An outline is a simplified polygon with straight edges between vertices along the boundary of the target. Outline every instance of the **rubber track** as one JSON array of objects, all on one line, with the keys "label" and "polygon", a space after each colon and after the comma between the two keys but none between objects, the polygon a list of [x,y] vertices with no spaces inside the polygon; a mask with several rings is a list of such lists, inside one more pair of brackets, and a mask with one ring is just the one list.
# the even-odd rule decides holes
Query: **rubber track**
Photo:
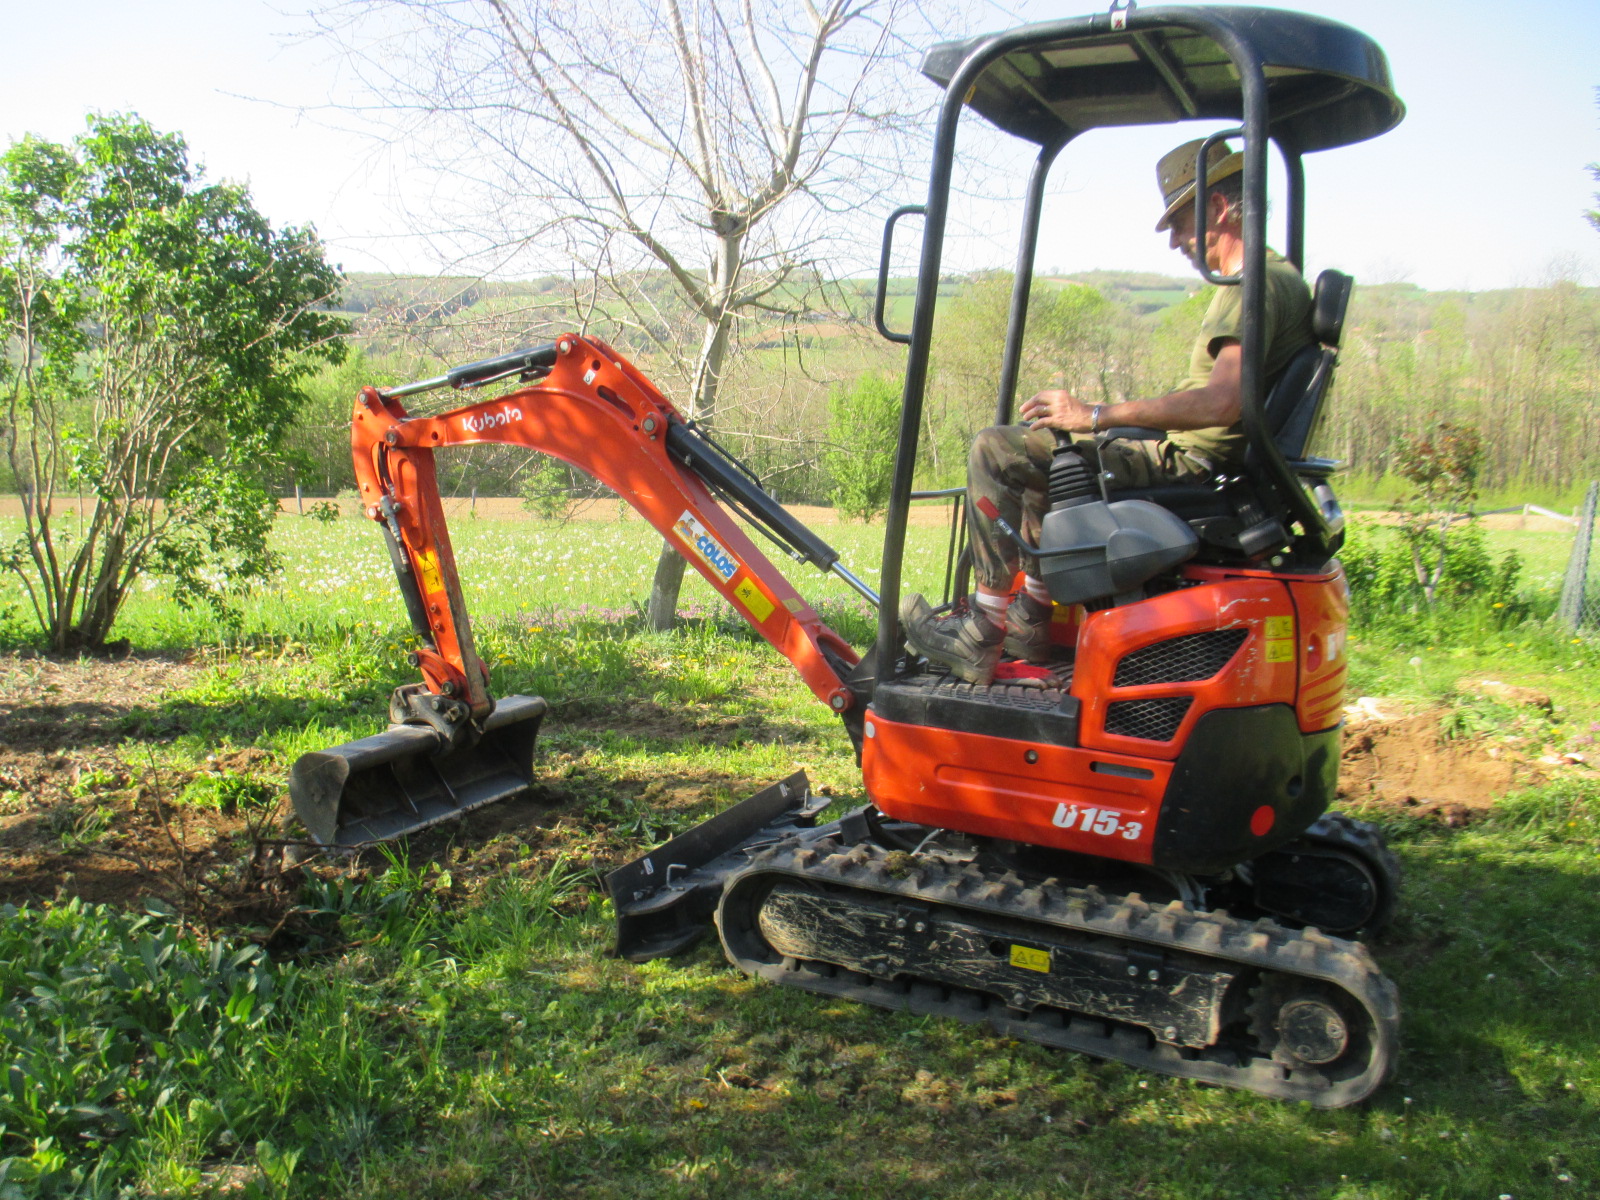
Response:
[{"label": "rubber track", "polygon": [[[1195,911],[1177,901],[1154,907],[1135,894],[1117,896],[1045,882],[1031,887],[1009,872],[1002,875],[930,855],[908,857],[864,842],[850,847],[836,840],[794,837],[755,853],[750,864],[728,879],[715,918],[729,960],[750,975],[780,984],[893,1009],[987,1023],[1002,1035],[1118,1061],[1142,1069],[1331,1108],[1357,1103],[1379,1087],[1397,1051],[1399,1016],[1397,992],[1363,945],[1327,936],[1316,929],[1290,930],[1267,918],[1245,922],[1222,911]],[[1360,1072],[1333,1079],[1314,1068],[1292,1069],[1272,1059],[1266,1046],[1245,1061],[1238,1047],[1217,1047],[1197,1052],[1157,1041],[1146,1029],[1044,1009],[1027,1012],[1009,1007],[998,997],[939,984],[884,980],[841,969],[833,975],[805,963],[764,961],[740,953],[735,943],[759,938],[751,900],[764,896],[763,877],[798,879],[972,913],[1181,952],[1226,963],[1332,983],[1358,1002],[1370,1020],[1369,1060]]]}]

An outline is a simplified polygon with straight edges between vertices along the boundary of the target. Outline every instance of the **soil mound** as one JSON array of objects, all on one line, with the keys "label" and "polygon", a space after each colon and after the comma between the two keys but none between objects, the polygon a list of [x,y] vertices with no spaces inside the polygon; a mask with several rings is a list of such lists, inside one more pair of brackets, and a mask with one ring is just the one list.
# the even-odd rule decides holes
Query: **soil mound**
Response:
[{"label": "soil mound", "polygon": [[1505,793],[1542,782],[1546,772],[1513,744],[1521,739],[1446,735],[1450,712],[1437,708],[1411,714],[1364,697],[1347,709],[1340,770],[1339,800],[1346,805],[1416,810],[1452,825],[1466,825],[1487,811]]}]

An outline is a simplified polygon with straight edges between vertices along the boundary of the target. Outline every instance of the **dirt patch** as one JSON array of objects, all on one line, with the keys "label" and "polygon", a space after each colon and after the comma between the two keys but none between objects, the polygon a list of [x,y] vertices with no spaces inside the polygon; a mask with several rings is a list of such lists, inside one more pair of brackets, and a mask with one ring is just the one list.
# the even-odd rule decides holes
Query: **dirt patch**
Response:
[{"label": "dirt patch", "polygon": [[759,712],[749,712],[736,716],[708,713],[680,705],[665,705],[649,699],[633,699],[615,702],[599,714],[567,716],[562,723],[563,729],[604,731],[612,736],[654,740],[677,741],[691,739],[702,744],[721,746],[809,741],[811,737],[808,727],[798,722],[774,720]]},{"label": "dirt patch", "polygon": [[125,736],[121,722],[133,711],[158,708],[169,692],[189,685],[199,678],[205,666],[190,656],[141,655],[114,659],[90,658],[58,659],[32,655],[6,655],[0,657],[0,745],[7,750],[49,751],[115,743]]},{"label": "dirt patch", "polygon": [[1505,793],[1544,781],[1546,769],[1528,756],[1517,737],[1445,737],[1449,712],[1440,708],[1412,714],[1388,710],[1365,699],[1348,710],[1341,757],[1339,795],[1341,802],[1419,812],[1459,827],[1484,815]]},{"label": "dirt patch", "polygon": [[[238,749],[190,766],[174,766],[160,753],[159,742],[184,730],[185,710],[172,693],[199,681],[208,664],[198,659],[146,655],[118,660],[64,660],[0,655],[0,903],[66,898],[131,905],[156,896],[214,923],[277,931],[293,908],[306,870],[353,874],[380,871],[387,865],[377,851],[336,862],[316,855],[298,867],[283,783],[289,766],[261,748]],[[537,762],[536,787],[528,794],[413,837],[408,850],[413,865],[449,870],[455,890],[470,890],[509,873],[539,873],[558,861],[599,874],[765,784],[714,771],[641,770],[624,776],[596,767],[593,751],[580,742],[546,745]],[[1460,826],[1476,819],[1508,792],[1537,783],[1554,771],[1537,738],[1511,727],[1447,738],[1457,711],[1411,712],[1363,699],[1347,712],[1339,798],[1347,805],[1398,809]],[[721,745],[808,741],[806,728],[756,713],[734,716],[634,699],[565,722],[567,733]],[[1516,705],[1536,725],[1546,718],[1541,699],[1479,688],[1496,703]]]},{"label": "dirt patch", "polygon": [[[176,768],[128,742],[132,729],[160,740],[163,723],[178,733],[178,722],[159,719],[173,691],[194,683],[206,667],[191,657],[144,655],[117,660],[6,655],[0,663],[0,903],[76,896],[91,902],[133,904],[152,896],[174,903],[193,903],[203,896],[208,907],[230,917],[258,900],[231,895],[222,878],[244,879],[252,849],[251,828],[263,828],[275,819],[270,786],[255,782],[279,770],[266,752],[252,748],[217,756],[192,769]],[[260,801],[250,813],[226,802],[227,788],[218,789],[216,806],[180,802],[196,778],[246,782],[236,789]]]},{"label": "dirt patch", "polygon": [[[362,878],[389,865],[378,849],[346,859],[305,853],[283,788],[289,764],[256,746],[219,753],[196,765],[175,765],[159,744],[185,731],[186,708],[173,694],[200,681],[209,664],[202,657],[140,656],[109,660],[0,655],[0,904],[73,898],[129,906],[160,898],[205,924],[249,927],[265,939],[294,935],[297,899],[307,871]],[[558,861],[601,874],[634,856],[640,844],[664,839],[714,809],[763,786],[719,772],[614,774],[594,770],[587,750],[546,747],[536,763],[536,785],[532,792],[414,836],[406,849],[413,867],[449,870],[454,892],[467,892],[508,873],[539,873]],[[804,729],[754,713],[735,718],[637,699],[566,723],[567,730],[672,741],[690,738],[713,745],[803,740]]]}]

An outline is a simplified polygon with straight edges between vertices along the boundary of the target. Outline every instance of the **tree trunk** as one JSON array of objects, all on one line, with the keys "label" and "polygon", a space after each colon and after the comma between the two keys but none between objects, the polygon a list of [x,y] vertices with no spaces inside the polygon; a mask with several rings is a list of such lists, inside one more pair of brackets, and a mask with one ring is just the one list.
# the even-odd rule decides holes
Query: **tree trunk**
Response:
[{"label": "tree trunk", "polygon": [[677,605],[686,563],[683,557],[675,551],[670,542],[664,542],[656,567],[646,612],[647,624],[653,632],[667,632],[674,629]]},{"label": "tree trunk", "polygon": [[[695,381],[692,419],[709,426],[716,411],[719,385],[731,334],[731,313],[732,287],[738,276],[742,237],[726,236],[720,239],[718,260],[711,269],[715,310],[708,318]],[[658,560],[646,611],[647,624],[653,632],[668,632],[674,628],[685,563],[670,541],[665,541]]]}]

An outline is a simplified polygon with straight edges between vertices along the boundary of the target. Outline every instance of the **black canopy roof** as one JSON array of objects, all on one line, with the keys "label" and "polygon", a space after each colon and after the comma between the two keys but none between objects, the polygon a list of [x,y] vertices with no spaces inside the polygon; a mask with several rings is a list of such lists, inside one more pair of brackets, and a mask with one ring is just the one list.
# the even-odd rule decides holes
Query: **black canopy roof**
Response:
[{"label": "black canopy roof", "polygon": [[[1231,37],[1262,65],[1267,84],[1269,133],[1283,145],[1303,153],[1362,141],[1392,129],[1404,116],[1404,106],[1395,94],[1385,54],[1371,38],[1341,23],[1301,13],[1241,6],[1136,8],[1126,14],[1126,28],[1112,32],[1110,14],[1012,29],[1003,38],[1016,47],[983,72],[966,102],[1000,129],[1041,145],[1094,127],[1240,118],[1242,105],[1238,70],[1218,39]],[[970,52],[992,39],[986,35],[934,46],[923,56],[922,73],[945,86]],[[1197,31],[1195,25],[1214,27],[1211,33]]]}]

